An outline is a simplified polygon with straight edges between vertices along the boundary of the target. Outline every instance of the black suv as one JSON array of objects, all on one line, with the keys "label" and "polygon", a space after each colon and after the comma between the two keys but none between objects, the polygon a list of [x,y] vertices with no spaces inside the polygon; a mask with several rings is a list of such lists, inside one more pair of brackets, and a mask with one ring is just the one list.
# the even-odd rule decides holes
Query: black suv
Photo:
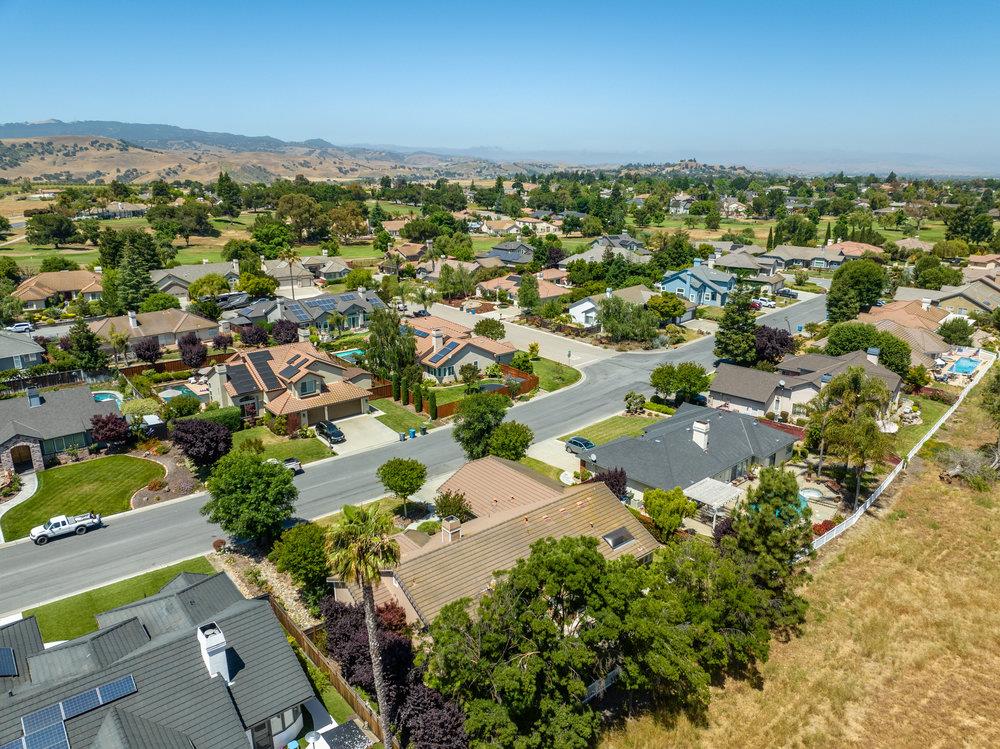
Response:
[{"label": "black suv", "polygon": [[321,421],[313,426],[317,434],[325,438],[331,443],[345,443],[346,437],[342,431],[332,421]]}]

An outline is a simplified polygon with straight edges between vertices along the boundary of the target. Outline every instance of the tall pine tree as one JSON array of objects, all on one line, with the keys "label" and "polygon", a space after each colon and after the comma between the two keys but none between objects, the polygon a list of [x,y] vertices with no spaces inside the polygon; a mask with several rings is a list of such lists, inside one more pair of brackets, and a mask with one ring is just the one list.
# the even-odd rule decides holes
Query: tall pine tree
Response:
[{"label": "tall pine tree", "polygon": [[748,287],[740,285],[730,294],[717,332],[714,352],[716,356],[741,366],[753,366],[756,362],[756,323],[751,304],[752,294]]},{"label": "tall pine tree", "polygon": [[156,291],[151,281],[145,258],[134,247],[128,246],[125,251],[122,261],[117,271],[117,292],[119,304],[127,311],[136,311],[145,298]]},{"label": "tall pine tree", "polygon": [[766,245],[766,249],[770,250],[774,249],[774,244],[773,227],[769,227],[769,230]]}]

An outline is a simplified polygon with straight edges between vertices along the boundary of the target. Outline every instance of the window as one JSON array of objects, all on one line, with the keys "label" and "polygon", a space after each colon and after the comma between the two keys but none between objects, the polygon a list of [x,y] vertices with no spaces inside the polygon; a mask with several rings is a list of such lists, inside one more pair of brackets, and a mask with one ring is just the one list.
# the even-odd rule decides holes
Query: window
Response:
[{"label": "window", "polygon": [[300,384],[300,395],[311,395],[318,391],[318,382],[314,379],[310,378],[303,380]]},{"label": "window", "polygon": [[676,295],[682,298],[684,297],[684,290],[682,289],[678,289],[674,291]]},{"label": "window", "polygon": [[296,706],[270,718],[270,725],[272,736],[277,735],[293,726],[301,715],[301,706]]}]

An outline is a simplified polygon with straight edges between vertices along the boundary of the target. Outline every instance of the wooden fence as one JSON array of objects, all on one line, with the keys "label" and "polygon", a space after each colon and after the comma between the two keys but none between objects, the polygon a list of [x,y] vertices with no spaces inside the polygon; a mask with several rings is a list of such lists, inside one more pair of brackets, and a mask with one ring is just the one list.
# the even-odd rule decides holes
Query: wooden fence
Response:
[{"label": "wooden fence", "polygon": [[[491,392],[503,393],[512,399],[529,392],[538,387],[539,379],[534,374],[528,373],[505,364],[499,364],[502,373],[504,378],[518,378],[521,382],[515,393],[511,392],[506,386]],[[456,411],[461,400],[437,405],[437,415],[439,419],[452,416]],[[429,415],[429,402],[425,396],[421,411]]]},{"label": "wooden fence", "polygon": [[[349,684],[344,677],[338,664],[323,653],[270,594],[267,599],[275,615],[288,634],[294,639],[308,659],[328,677],[332,685],[381,742],[383,738],[378,716]],[[394,738],[393,749],[400,749],[399,743]]]},{"label": "wooden fence", "polygon": [[[181,359],[171,359],[169,360],[159,361],[154,364],[149,364],[145,362],[121,367],[119,367],[119,371],[127,376],[131,376],[140,374],[146,370],[152,369],[159,373],[166,372],[174,372],[192,369]],[[231,351],[227,353],[221,353],[211,354],[207,356],[205,361],[201,366],[207,366],[224,361],[234,354]]]},{"label": "wooden fence", "polygon": [[372,386],[369,389],[370,395],[369,400],[388,398],[392,398],[392,382],[373,376]]}]

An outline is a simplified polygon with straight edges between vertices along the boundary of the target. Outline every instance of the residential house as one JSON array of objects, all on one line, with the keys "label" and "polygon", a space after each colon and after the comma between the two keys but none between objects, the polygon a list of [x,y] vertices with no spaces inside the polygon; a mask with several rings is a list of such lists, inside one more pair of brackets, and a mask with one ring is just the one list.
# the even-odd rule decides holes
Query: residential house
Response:
[{"label": "residential house", "polygon": [[638,437],[624,437],[596,447],[580,456],[582,466],[593,473],[614,468],[624,468],[629,487],[644,492],[653,488],[668,490],[678,487],[684,490],[707,478],[724,483],[732,482],[748,475],[753,465],[779,466],[789,459],[796,438],[753,417],[731,411],[685,404],[671,417],[655,422]]},{"label": "residential house", "polygon": [[[644,562],[660,546],[639,520],[600,482],[570,486],[557,493],[552,483],[511,470],[504,470],[495,458],[474,462],[457,485],[493,486],[503,490],[496,492],[497,509],[463,523],[452,517],[444,519],[441,531],[433,536],[408,532],[396,536],[400,549],[400,563],[381,574],[385,583],[375,588],[377,605],[393,599],[406,610],[408,621],[426,628],[446,604],[467,597],[474,601],[490,588],[496,572],[512,568],[518,560],[529,555],[532,544],[542,539],[587,536],[598,540],[597,550],[610,561],[628,554]],[[360,589],[334,580],[336,598],[348,602],[360,602]],[[481,512],[487,508],[476,502]]]},{"label": "residential house", "polygon": [[343,418],[367,413],[372,377],[369,373],[343,360],[318,350],[308,341],[265,348],[240,350],[223,363],[215,364],[208,376],[208,387],[211,400],[223,406],[238,406],[245,418],[252,419],[267,411],[273,416],[286,416],[290,430],[315,424],[320,421]]},{"label": "residential house", "polygon": [[589,249],[599,249],[603,252],[607,248],[614,250],[627,250],[634,253],[642,255],[646,255],[650,254],[643,243],[630,236],[627,232],[616,235],[603,235],[593,240],[589,245]]},{"label": "residential house", "polygon": [[93,443],[91,432],[91,421],[94,416],[117,413],[118,408],[115,401],[95,401],[93,394],[86,385],[42,392],[32,387],[19,396],[0,400],[0,466],[7,471],[29,469],[39,471],[44,469],[46,461],[69,449],[84,449]]},{"label": "residential house", "polygon": [[308,288],[314,286],[315,278],[312,272],[299,261],[293,261],[290,265],[287,261],[262,259],[263,270],[268,275],[276,279],[281,287]]},{"label": "residential house", "polygon": [[518,233],[519,229],[515,222],[510,219],[503,219],[501,220],[489,220],[482,222],[481,229],[482,233],[491,236],[501,236]]},{"label": "residential house", "polygon": [[[505,291],[512,299],[516,299],[522,276],[514,273],[506,276],[496,278],[481,282],[477,286],[476,292],[479,297],[486,299],[496,299],[499,291]],[[542,279],[540,273],[535,275],[539,277],[538,284],[539,297],[542,303],[553,299],[557,299],[569,291],[566,287]]]},{"label": "residential house", "polygon": [[568,287],[572,285],[569,279],[568,270],[556,267],[554,268],[546,268],[536,274],[539,279],[561,286]]},{"label": "residential house", "polygon": [[0,701],[0,742],[5,747],[115,747],[121,749],[282,749],[303,732],[306,704],[315,698],[314,690],[267,600],[245,599],[224,571],[213,575],[180,573],[147,598],[96,614],[98,630],[46,648],[34,615],[0,626],[0,646],[11,656]]},{"label": "residential house", "polygon": [[662,291],[675,294],[696,304],[721,307],[727,303],[730,294],[736,286],[739,279],[734,274],[720,271],[703,264],[700,259],[696,258],[692,267],[685,269],[666,273],[658,285]]},{"label": "residential house", "polygon": [[978,311],[990,314],[1000,305],[1000,276],[985,276],[956,289],[942,288],[942,293],[936,300],[937,306],[953,315],[966,317]]},{"label": "residential house", "polygon": [[157,291],[171,294],[183,300],[187,298],[187,290],[192,283],[210,274],[216,274],[225,278],[231,288],[235,288],[240,276],[239,261],[233,260],[229,262],[208,263],[204,262],[200,264],[182,265],[165,269],[155,269],[150,272],[150,277]]},{"label": "residential house", "polygon": [[300,262],[304,268],[310,271],[316,280],[324,280],[328,282],[336,282],[342,280],[350,271],[349,265],[341,258],[330,256],[325,249],[321,255],[301,257]]},{"label": "residential house", "polygon": [[513,220],[518,229],[529,228],[533,231],[535,235],[541,236],[558,233],[557,227],[548,221],[543,219],[532,216],[526,217],[518,217]]},{"label": "residential house", "polygon": [[900,376],[878,364],[878,349],[868,352],[858,351],[834,357],[820,354],[811,354],[787,357],[771,372],[722,363],[718,367],[709,390],[709,405],[757,417],[772,414],[791,416],[804,415],[806,406],[832,378],[852,367],[862,367],[870,376],[882,379],[894,400],[898,398],[901,382]]},{"label": "residential house", "polygon": [[527,243],[515,240],[500,243],[492,247],[485,257],[498,259],[503,265],[512,266],[518,266],[530,264],[534,258],[534,248]]},{"label": "residential house", "polygon": [[88,302],[100,300],[103,289],[100,274],[86,270],[60,270],[62,271],[43,272],[25,280],[14,290],[13,296],[20,300],[25,310],[41,310],[49,306],[55,306],[81,296]]},{"label": "residential house", "polygon": [[679,192],[670,198],[668,209],[670,214],[677,215],[688,215],[691,206],[696,199],[692,196],[683,192]]},{"label": "residential house", "polygon": [[742,203],[734,197],[726,196],[721,199],[720,211],[721,215],[725,218],[735,219],[744,218],[748,215],[748,210],[746,205]]},{"label": "residential house", "polygon": [[867,243],[852,241],[842,241],[830,244],[825,247],[826,252],[838,252],[842,255],[844,259],[854,259],[869,255],[880,256],[884,254],[884,250],[877,246]]},{"label": "residential house", "polygon": [[758,257],[746,252],[733,252],[721,257],[716,257],[708,261],[708,265],[736,275],[740,281],[754,287],[758,288],[761,292],[773,295],[780,289],[784,287],[785,280],[784,276],[776,272],[776,264],[773,259]]},{"label": "residential house", "polygon": [[566,269],[572,263],[577,261],[594,262],[602,262],[606,252],[610,251],[614,256],[621,257],[631,264],[648,264],[653,257],[648,251],[642,253],[627,249],[604,246],[606,247],[592,247],[580,253],[569,255],[559,262],[558,267]]},{"label": "residential house", "polygon": [[992,254],[980,254],[970,255],[967,260],[969,267],[988,270],[992,270],[1000,268],[1000,254],[990,253]]},{"label": "residential house", "polygon": [[[661,296],[661,292],[652,290],[642,284],[615,290],[607,289],[604,296],[596,295],[583,298],[571,304],[568,308],[568,313],[574,322],[584,327],[595,327],[598,323],[598,318],[600,301],[605,298],[617,297],[631,304],[643,306],[652,298]],[[679,317],[671,321],[677,324],[693,319],[695,314],[696,304],[684,298],[685,312]]]},{"label": "residential house", "polygon": [[470,262],[457,260],[450,258],[433,258],[420,263],[415,270],[417,279],[422,281],[435,282],[439,279],[442,267],[448,266],[455,270],[462,269],[470,273],[474,273],[483,268],[499,267],[502,263],[498,257],[482,257]]},{"label": "residential house", "polygon": [[873,324],[881,320],[890,320],[906,328],[935,332],[948,317],[948,312],[931,305],[931,299],[926,299],[903,301],[890,301],[880,307],[875,305],[867,312],[858,314],[858,321]]},{"label": "residential house", "polygon": [[[924,241],[914,237],[909,237],[895,241],[897,248],[911,252],[929,252],[933,250],[933,243]],[[971,256],[970,261],[971,264]]]},{"label": "residential house", "polygon": [[407,242],[393,247],[386,253],[385,263],[395,268],[407,264],[414,264],[419,263],[427,249],[426,243],[412,242]]},{"label": "residential house", "polygon": [[400,230],[410,221],[407,219],[393,219],[389,220],[382,221],[382,227],[391,237],[395,238],[400,236]]},{"label": "residential house", "polygon": [[774,260],[779,270],[799,267],[820,269],[837,268],[846,261],[854,258],[846,256],[840,249],[834,249],[834,245],[816,248],[812,247],[802,247],[791,245],[779,245],[759,257]]},{"label": "residential house", "polygon": [[177,309],[167,309],[153,312],[141,313],[130,311],[125,315],[107,318],[89,323],[89,329],[102,338],[108,339],[112,331],[125,332],[133,342],[141,338],[155,337],[162,346],[176,346],[179,338],[188,333],[194,333],[200,340],[209,340],[219,333],[219,324],[202,316]]},{"label": "residential house", "polygon": [[279,298],[275,301],[275,308],[268,312],[268,320],[272,321],[283,318],[297,323],[300,328],[315,327],[325,334],[332,330],[336,332],[347,329],[354,330],[366,328],[371,317],[375,310],[385,308],[385,304],[374,291],[359,288],[359,290],[334,294],[323,294],[306,299],[294,300]]},{"label": "residential house", "polygon": [[116,219],[135,218],[145,216],[149,209],[150,205],[119,201],[113,201],[104,206],[93,207],[85,211],[81,216],[87,218],[93,218],[106,220],[111,219]]},{"label": "residential house", "polygon": [[45,349],[34,341],[31,335],[4,330],[0,330],[0,371],[21,370],[46,362]]},{"label": "residential house", "polygon": [[[863,312],[858,316],[857,321],[872,324],[877,330],[889,333],[904,341],[911,347],[911,366],[923,366],[929,370],[936,366],[936,362],[942,355],[951,351],[955,348],[946,342],[936,331],[902,324],[892,319],[872,317]],[[825,345],[825,341],[816,341],[817,346]]]},{"label": "residential house", "polygon": [[461,367],[466,364],[476,364],[482,372],[490,365],[500,363],[509,364],[517,348],[506,341],[499,341],[483,336],[476,335],[471,328],[439,317],[430,316],[408,319],[405,324],[415,337],[417,358],[425,373],[442,382],[453,381],[459,379]]}]

